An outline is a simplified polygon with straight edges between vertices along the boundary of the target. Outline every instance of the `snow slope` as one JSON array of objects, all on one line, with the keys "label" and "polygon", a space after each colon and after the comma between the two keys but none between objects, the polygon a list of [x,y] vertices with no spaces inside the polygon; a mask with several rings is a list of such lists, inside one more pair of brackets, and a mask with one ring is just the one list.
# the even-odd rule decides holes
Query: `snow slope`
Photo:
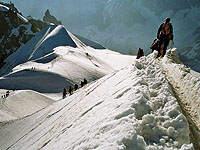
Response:
[{"label": "snow slope", "polygon": [[[29,89],[45,93],[56,93],[61,92],[64,87],[77,83],[78,85],[85,77],[89,82],[95,80],[115,70],[115,69],[119,69],[134,61],[136,56],[129,56],[121,55],[117,53],[106,50],[99,51],[85,45],[73,35],[62,26],[58,26],[52,25],[40,32],[31,40],[27,44],[23,46],[15,53],[6,59],[6,63],[0,71],[1,74],[5,74],[0,79],[0,88],[5,89],[17,89],[15,90],[23,89],[21,90]],[[117,58],[122,58],[124,61],[119,62]]]},{"label": "snow slope", "polygon": [[[75,83],[80,86],[81,81],[85,78],[89,82],[96,80],[114,71],[122,68],[134,62],[135,60],[135,56],[128,56],[119,54],[119,53],[110,51],[106,49],[104,50],[97,50],[90,47],[86,46],[78,39],[68,31],[62,26],[51,25],[51,26],[36,34],[36,36],[26,44],[21,47],[18,51],[14,53],[6,59],[6,63],[0,71],[3,75],[0,79],[0,89],[11,90],[24,90],[26,94],[31,93],[27,90],[37,91],[40,97],[40,93],[50,96],[52,100],[57,100],[61,99],[62,95],[61,93],[64,87],[67,88],[71,85],[74,86]],[[23,116],[30,115],[28,108],[31,105],[25,101],[21,102],[24,107],[24,111],[23,115],[13,115],[16,117],[11,117],[9,116],[19,107],[17,106],[9,108],[7,115],[3,109],[2,111],[4,112],[0,119],[1,121],[8,120],[15,118],[20,118]],[[2,100],[5,104],[9,100],[10,96]],[[3,91],[1,96],[6,95]],[[42,103],[40,109],[44,107]],[[38,106],[32,105],[36,108]],[[39,109],[33,109],[36,111]],[[32,113],[35,111],[31,111]]]},{"label": "snow slope", "polygon": [[[64,27],[59,26],[58,28],[56,25],[51,25],[40,32],[36,34],[36,36],[29,41],[28,42],[28,43],[20,47],[18,51],[5,60],[6,64],[1,70],[0,74],[2,75],[7,73],[11,71],[11,69],[19,64],[23,63],[31,59],[39,58],[40,57],[51,52],[52,52],[53,48],[57,47],[58,46],[68,46],[77,47],[73,40],[70,38],[67,32],[64,28]],[[62,39],[62,40],[59,39],[63,38]]]},{"label": "snow slope", "polygon": [[32,91],[11,91],[8,98],[4,99],[1,96],[0,113],[0,122],[5,121],[21,118],[34,113],[48,106],[54,102],[56,102],[55,101],[39,93]]},{"label": "snow slope", "polygon": [[18,149],[22,150],[25,149],[56,149],[81,150],[85,149],[128,150],[134,149],[141,150],[159,149],[188,150],[193,150],[192,144],[190,144],[189,129],[189,125],[178,104],[174,96],[170,85],[164,74],[159,61],[155,59],[156,53],[147,56],[122,69],[109,74],[77,91],[73,95],[54,103],[50,106],[30,116],[13,121],[2,123],[0,129],[0,148],[13,150]]},{"label": "snow slope", "polygon": [[182,94],[184,98],[182,98],[182,102],[185,103],[189,103],[184,105],[189,105],[192,112],[193,113],[191,113],[193,117],[197,117],[194,120],[199,128],[200,128],[200,114],[199,110],[200,102],[200,79],[196,77],[191,73],[191,69],[188,67],[182,64],[182,63],[177,56],[176,51],[176,49],[172,49],[174,50],[168,51],[167,56],[162,61],[163,66],[165,69],[167,74],[171,80],[174,86],[178,87],[179,89],[180,95]]},{"label": "snow slope", "polygon": [[170,51],[168,51],[166,56],[162,61],[162,65],[165,71],[167,77],[174,89],[178,98],[179,103],[183,109],[184,112],[188,115],[188,119],[190,122],[191,130],[191,134],[193,137],[193,139],[196,139],[198,147],[199,150],[200,146],[200,108],[199,110],[200,104],[200,78],[193,75],[193,71],[188,67],[182,64],[182,63],[179,59],[175,48]]}]

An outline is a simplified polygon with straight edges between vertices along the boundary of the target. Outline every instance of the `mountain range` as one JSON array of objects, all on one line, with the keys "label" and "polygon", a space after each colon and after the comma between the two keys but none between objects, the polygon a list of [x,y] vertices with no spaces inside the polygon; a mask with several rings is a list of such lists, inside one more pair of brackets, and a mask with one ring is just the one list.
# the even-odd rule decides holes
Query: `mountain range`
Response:
[{"label": "mountain range", "polygon": [[[0,11],[4,20],[21,20],[27,24],[32,35],[31,39],[19,45],[8,57],[4,59],[0,72],[0,149],[19,150],[52,149],[82,150],[87,149],[129,150],[136,149],[140,150],[163,149],[188,150],[199,149],[200,121],[199,109],[200,103],[200,78],[198,72],[194,75],[192,69],[182,63],[179,57],[179,49],[174,48],[168,50],[166,55],[162,58],[157,58],[157,50],[150,54],[139,59],[132,55],[126,55],[107,49],[100,44],[78,35],[74,34],[64,26],[41,21],[30,17],[26,18],[19,12],[1,4]],[[119,20],[108,22],[114,18],[119,17],[119,13],[116,15],[118,8],[126,8],[131,1],[118,1],[111,0],[106,3],[104,22],[110,29],[113,25],[113,30],[123,33],[123,30],[117,30],[114,26],[122,24],[120,22],[123,17]],[[63,97],[62,91],[65,87],[68,90],[70,86],[74,87],[76,83],[79,88]],[[140,30],[142,23],[144,26],[152,24],[140,18],[135,26]],[[196,58],[195,54],[186,53],[186,57]],[[80,84],[85,78],[88,83],[82,87]],[[14,23],[9,26],[12,30],[18,28]],[[5,13],[15,13],[15,19]],[[139,4],[144,6],[144,1],[135,1]],[[10,30],[6,29],[2,32],[10,34]],[[130,4],[127,10],[131,10],[132,6]],[[139,15],[137,11],[134,11],[135,16]],[[193,3],[190,0],[191,8]],[[110,39],[117,37],[117,34]],[[96,7],[92,7],[89,12]],[[185,48],[185,52],[190,49]],[[124,12],[123,15],[129,15]],[[87,13],[87,11],[81,13]]]},{"label": "mountain range", "polygon": [[[48,5],[48,8],[71,32],[91,40],[93,41],[97,41],[108,48],[125,54],[136,54],[139,47],[143,48],[145,50],[145,54],[149,54],[151,52],[149,48],[156,36],[159,25],[164,21],[166,17],[170,17],[174,30],[174,47],[178,47],[178,53],[181,60],[187,65],[199,72],[200,70],[198,63],[199,63],[199,29],[200,25],[199,20],[199,8],[200,4],[198,0],[175,0],[172,2],[165,0],[154,0],[150,2],[134,0],[126,0],[122,1],[118,0],[88,0],[84,1],[78,0],[75,2],[71,0],[66,1],[62,0],[57,1],[47,0],[40,2],[37,0],[33,2],[25,1],[24,0],[20,1],[14,0],[13,2],[28,15],[32,14],[32,15],[42,19],[43,15],[46,10]],[[36,4],[38,3],[42,4],[39,6]],[[29,6],[29,9],[23,9]]]}]

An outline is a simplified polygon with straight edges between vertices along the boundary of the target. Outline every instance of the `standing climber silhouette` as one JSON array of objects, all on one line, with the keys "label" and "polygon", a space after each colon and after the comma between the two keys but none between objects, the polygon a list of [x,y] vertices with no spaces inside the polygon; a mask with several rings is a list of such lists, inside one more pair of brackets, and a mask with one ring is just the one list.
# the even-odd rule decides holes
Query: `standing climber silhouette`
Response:
[{"label": "standing climber silhouette", "polygon": [[87,81],[84,77],[84,85],[88,84],[87,83]]},{"label": "standing climber silhouette", "polygon": [[136,59],[138,59],[143,56],[144,56],[144,52],[142,48],[139,48],[138,50]]},{"label": "standing climber silhouette", "polygon": [[68,91],[71,96],[73,92],[73,90],[72,85],[71,87],[70,85]]},{"label": "standing climber silhouette", "polygon": [[173,44],[173,27],[171,23],[170,24],[170,19],[168,16],[165,20],[165,22],[161,24],[158,30],[157,35],[157,39],[159,40],[160,50],[158,50],[158,57],[160,56],[164,57],[165,53],[166,55],[166,50],[169,44],[169,43],[171,39]]},{"label": "standing climber silhouette", "polygon": [[75,84],[74,87],[74,91],[78,90],[78,84]]},{"label": "standing climber silhouette", "polygon": [[64,88],[63,91],[63,100],[65,98],[67,93],[66,88]]}]

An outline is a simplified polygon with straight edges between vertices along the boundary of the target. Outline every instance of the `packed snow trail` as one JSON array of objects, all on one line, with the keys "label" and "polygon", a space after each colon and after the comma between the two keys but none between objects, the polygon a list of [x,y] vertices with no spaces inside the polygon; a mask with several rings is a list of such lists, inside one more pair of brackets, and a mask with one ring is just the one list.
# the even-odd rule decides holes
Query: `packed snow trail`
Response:
[{"label": "packed snow trail", "polygon": [[167,52],[166,56],[162,59],[161,64],[164,69],[166,76],[171,84],[174,92],[180,105],[182,108],[182,110],[185,114],[190,124],[191,140],[195,143],[195,147],[196,149],[200,149],[200,82],[199,78],[196,77],[191,74],[190,68],[189,68],[181,63],[183,62],[180,61],[176,52],[176,49],[172,49]]},{"label": "packed snow trail", "polygon": [[136,61],[131,65],[105,76],[93,83],[81,89],[72,95],[60,101],[54,103],[50,106],[30,116],[18,120],[5,123],[0,125],[0,149],[14,150],[18,149],[23,150],[33,150],[37,149],[48,150],[60,150],[64,149],[71,150],[83,150],[87,149],[106,150],[164,150],[194,150],[193,146],[190,142],[189,131],[189,125],[186,118],[181,112],[181,110],[173,94],[171,87],[163,73],[163,70],[158,61],[153,53]]}]

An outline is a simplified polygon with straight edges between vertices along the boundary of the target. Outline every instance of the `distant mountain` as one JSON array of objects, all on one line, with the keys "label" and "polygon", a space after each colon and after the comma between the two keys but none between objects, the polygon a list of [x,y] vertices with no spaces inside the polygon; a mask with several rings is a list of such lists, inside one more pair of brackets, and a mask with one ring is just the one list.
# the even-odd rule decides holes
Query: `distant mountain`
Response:
[{"label": "distant mountain", "polygon": [[43,21],[49,24],[50,23],[52,23],[56,25],[62,25],[62,22],[57,20],[54,16],[51,15],[49,9],[47,9],[46,13],[45,11],[45,16],[43,17]]},{"label": "distant mountain", "polygon": [[[168,15],[170,17],[174,28],[174,47],[177,47],[179,55],[182,61],[197,71],[200,71],[200,68],[196,65],[194,66],[193,60],[198,59],[198,54],[199,49],[194,45],[198,45],[199,40],[198,36],[199,36],[200,19],[199,15],[200,11],[200,4],[199,0],[175,0],[171,1],[167,0],[153,0],[149,1],[145,0],[86,0],[75,0],[59,1],[54,1],[50,0],[42,1],[37,0],[33,1],[22,0],[14,2],[21,8],[25,8],[29,5],[30,10],[24,10],[28,13],[39,17],[46,9],[47,3],[49,9],[52,10],[53,14],[61,19],[63,23],[71,32],[102,44],[107,48],[126,54],[131,54],[136,55],[138,47],[142,47],[145,51],[146,56],[151,52],[149,48],[153,41],[156,37],[156,33],[159,26]],[[191,56],[187,56],[188,53],[197,54],[197,57],[193,59]],[[40,6],[36,5],[40,2]],[[33,11],[37,8],[37,12]],[[197,60],[194,64],[198,64]]]},{"label": "distant mountain", "polygon": [[200,39],[199,37],[200,19],[199,12],[200,14],[200,2],[197,0],[176,0],[172,1],[162,0],[154,0],[150,1],[142,0],[110,0],[98,6],[99,8],[95,16],[95,2],[92,3],[94,9],[91,8],[89,13],[84,11],[84,16],[80,14],[83,10],[80,8],[79,14],[77,13],[72,15],[76,16],[77,20],[86,20],[79,27],[72,22],[68,22],[67,24],[73,32],[93,40],[100,42],[108,48],[125,54],[131,54],[135,55],[137,52],[137,48],[142,47],[145,51],[146,56],[151,52],[149,48],[156,36],[159,25],[164,21],[166,17],[170,17],[172,24],[174,28],[174,47],[177,47],[180,58],[184,63],[192,68],[197,71],[200,71],[200,65],[195,65],[200,63],[199,57],[199,53],[200,49],[198,47]]},{"label": "distant mountain", "polygon": [[[163,22],[165,18],[169,16],[173,25],[174,29],[174,39],[175,45],[179,50],[178,52],[181,60],[188,65],[193,69],[200,72],[200,65],[198,65],[200,62],[200,37],[200,15],[199,17],[200,9],[200,2],[197,0],[177,0],[171,1],[161,0],[163,1],[157,0],[147,1],[143,0],[139,1],[135,0],[128,0],[124,1],[116,0],[111,0],[106,3],[104,10],[104,17],[105,23],[110,25],[105,29],[110,31],[110,35],[103,39],[109,39],[113,36],[113,40],[106,44],[105,45],[110,48],[113,44],[113,48],[119,51],[126,53],[131,53],[127,50],[132,49],[135,55],[138,47],[142,47],[145,49],[146,53],[150,53],[149,47],[151,43],[156,37],[157,30],[159,25]],[[117,27],[120,36],[114,36],[114,34],[119,35],[116,31]]]},{"label": "distant mountain", "polygon": [[[0,79],[0,88],[4,89],[27,90],[34,90],[38,92],[47,93],[51,92],[56,93],[62,91],[63,87],[68,87],[74,83],[78,84],[85,78],[90,82],[99,78],[109,73],[114,70],[112,66],[108,65],[106,61],[106,56],[105,51],[98,51],[103,54],[98,57],[96,50],[92,48],[87,46],[71,33],[62,26],[52,25],[46,26],[46,28],[39,32],[30,40],[24,45],[19,48],[16,52],[11,55],[5,60],[5,64],[0,71],[1,78]],[[111,53],[117,57],[118,54]],[[23,79],[23,84],[20,83]],[[112,61],[108,59],[108,62]],[[49,85],[47,89],[46,85]],[[121,63],[123,64],[123,59]],[[55,84],[52,83],[55,81]],[[129,60],[127,56],[127,60]]]},{"label": "distant mountain", "polygon": [[200,72],[200,64],[199,66],[200,62],[200,27],[196,29],[194,33],[193,31],[193,38],[192,36],[193,42],[192,40],[190,44],[184,46],[179,53],[181,59],[183,63],[189,66],[194,70],[198,72]]},{"label": "distant mountain", "polygon": [[[5,59],[14,52],[16,51],[33,37],[34,37],[37,32],[47,27],[50,22],[54,22],[54,24],[61,24],[61,22],[55,22],[58,21],[54,18],[56,17],[51,16],[49,11],[47,10],[46,14],[44,18],[46,22],[39,20],[36,19],[30,16],[26,17],[26,18],[19,14],[17,8],[14,7],[14,4],[6,4],[2,3],[1,5],[0,3],[0,23],[1,21],[0,28],[0,44],[1,42],[0,49],[0,68],[2,68],[5,64]],[[105,49],[105,47],[98,43],[87,39],[81,36],[77,35],[77,36],[85,45],[90,46],[94,48],[101,49]]]}]

